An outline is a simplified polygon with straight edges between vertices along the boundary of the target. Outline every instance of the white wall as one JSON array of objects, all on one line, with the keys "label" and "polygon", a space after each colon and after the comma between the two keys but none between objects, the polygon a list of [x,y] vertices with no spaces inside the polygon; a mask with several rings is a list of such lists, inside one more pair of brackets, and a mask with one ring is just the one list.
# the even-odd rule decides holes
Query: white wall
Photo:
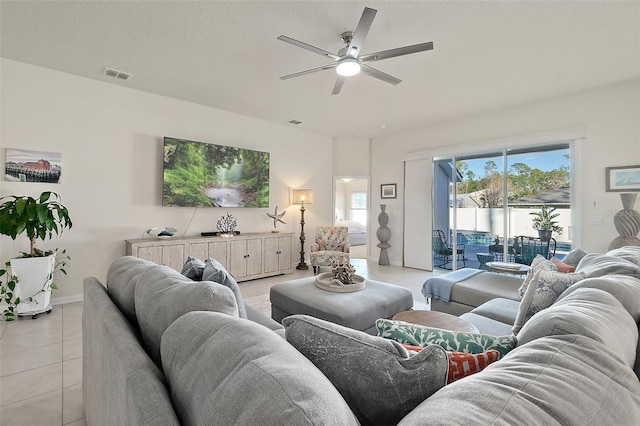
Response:
[{"label": "white wall", "polygon": [[[588,251],[606,252],[610,241],[617,236],[613,223],[613,215],[622,208],[618,193],[605,192],[605,167],[640,164],[640,79],[576,94],[455,121],[437,124],[413,131],[386,137],[374,138],[372,146],[372,187],[387,183],[398,183],[398,200],[385,200],[390,218],[389,225],[391,232],[389,255],[391,264],[402,264],[402,237],[403,157],[409,153],[464,144],[473,149],[474,143],[579,127],[586,128],[586,139],[581,147],[581,155],[578,159],[579,200],[579,219],[573,232],[578,233],[581,247]],[[597,217],[603,217],[602,225],[590,223]],[[374,198],[371,205],[378,204]]]},{"label": "white wall", "polygon": [[[314,204],[308,207],[305,216],[305,234],[314,235],[316,226],[332,222],[332,138],[215,109],[41,68],[13,61],[1,59],[1,147],[61,152],[63,177],[60,185],[29,183],[0,182],[0,195],[37,195],[47,190],[60,193],[64,204],[69,208],[75,226],[60,238],[46,241],[41,248],[67,248],[72,258],[68,276],[60,279],[53,297],[59,301],[70,300],[82,294],[82,278],[93,275],[104,281],[109,264],[116,258],[125,254],[125,239],[141,238],[145,230],[154,226],[173,226],[179,230],[178,235],[198,235],[203,231],[216,230],[216,221],[227,212],[236,216],[240,232],[270,232],[274,223],[265,215],[277,206],[287,210],[286,225],[279,224],[278,230],[295,232],[298,242],[300,227],[299,206],[289,206],[289,187],[306,187],[314,189]],[[162,162],[162,140],[168,136],[271,152],[270,209],[167,208],[161,206]],[[28,247],[26,237],[15,242],[3,235],[0,239],[0,261],[4,262]],[[186,229],[195,211],[190,228]],[[305,249],[308,255],[308,237]],[[4,165],[4,148],[1,159]]]}]

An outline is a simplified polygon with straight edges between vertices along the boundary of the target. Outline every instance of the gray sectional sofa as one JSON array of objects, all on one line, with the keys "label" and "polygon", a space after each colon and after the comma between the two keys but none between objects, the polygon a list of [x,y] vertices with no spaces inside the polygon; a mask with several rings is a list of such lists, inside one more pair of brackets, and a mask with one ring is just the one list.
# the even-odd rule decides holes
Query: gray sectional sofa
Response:
[{"label": "gray sectional sofa", "polygon": [[[93,277],[84,282],[83,345],[83,387],[86,418],[88,425],[302,425],[396,424],[407,425],[551,425],[634,425],[640,420],[640,382],[638,378],[638,322],[640,318],[640,279],[627,275],[609,275],[583,280],[569,287],[551,307],[535,314],[520,330],[516,348],[480,372],[447,385],[439,366],[447,360],[441,347],[431,347],[412,357],[400,343],[302,315],[286,318],[283,338],[283,326],[247,307],[247,318],[239,318],[237,299],[229,288],[214,282],[193,282],[171,269],[131,257],[115,260],[108,273],[106,287]],[[416,399],[416,388],[424,386],[412,368],[427,368],[429,395]],[[305,352],[313,344],[320,348],[320,359]],[[329,358],[321,355],[339,353],[339,357]],[[366,389],[351,395],[348,389]],[[378,403],[380,395],[390,395]]]}]

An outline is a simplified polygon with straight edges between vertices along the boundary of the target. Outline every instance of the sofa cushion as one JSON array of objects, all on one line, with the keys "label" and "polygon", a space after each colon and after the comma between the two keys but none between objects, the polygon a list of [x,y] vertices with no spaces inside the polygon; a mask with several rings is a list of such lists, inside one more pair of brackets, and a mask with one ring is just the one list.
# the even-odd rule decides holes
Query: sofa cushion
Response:
[{"label": "sofa cushion", "polygon": [[513,324],[507,324],[472,312],[468,312],[459,316],[459,318],[471,323],[478,329],[480,333],[495,336],[502,336],[512,334],[512,330]]},{"label": "sofa cushion", "polygon": [[521,302],[518,311],[513,327],[513,333],[517,334],[526,322],[537,313],[547,308],[553,304],[560,294],[566,290],[571,285],[587,277],[583,273],[569,274],[544,270],[540,270],[533,273],[533,277]]},{"label": "sofa cushion", "polygon": [[202,278],[205,281],[213,281],[221,284],[231,289],[236,299],[238,306],[238,313],[241,318],[247,318],[247,314],[240,289],[236,281],[228,272],[220,262],[212,258],[208,258],[205,262]]},{"label": "sofa cushion", "polygon": [[239,314],[235,296],[229,288],[218,283],[205,281],[195,282],[183,276],[176,271],[166,266],[152,265],[145,270],[140,277],[135,289],[136,311],[142,339],[151,358],[160,366],[160,347],[161,337],[168,326],[181,316],[192,311],[211,311],[224,313],[235,317]]},{"label": "sofa cushion", "polygon": [[483,371],[446,386],[426,400],[404,418],[399,425],[553,425],[573,426],[596,425],[635,425],[640,417],[640,382],[630,369],[617,355],[617,346],[610,347],[581,335],[564,335],[543,337],[516,348],[498,362],[491,364]]},{"label": "sofa cushion", "polygon": [[156,265],[153,263],[145,260],[130,256],[126,256],[117,259],[111,264],[108,270],[106,283],[108,294],[118,308],[125,316],[130,323],[137,327],[137,323],[134,294],[135,288],[141,274],[151,265]]},{"label": "sofa cushion", "polygon": [[428,346],[413,356],[398,342],[378,337],[305,315],[293,315],[283,320],[287,340],[304,355],[314,363],[318,369],[324,373],[340,392],[362,424],[395,424],[421,402],[446,384],[448,364],[446,353],[443,348],[437,345]]},{"label": "sofa cushion", "polygon": [[577,266],[582,258],[588,254],[585,251],[580,248],[575,248],[570,251],[570,252],[566,254],[562,260],[565,263],[572,266]]},{"label": "sofa cushion", "polygon": [[602,290],[590,288],[580,288],[563,298],[547,309],[531,318],[524,326],[518,335],[518,346],[522,345],[545,336],[571,334],[582,335],[610,347],[615,348],[616,356],[622,359],[631,369],[634,364],[637,350],[638,332],[638,325],[614,296]]},{"label": "sofa cushion", "polygon": [[518,290],[520,297],[523,298],[529,285],[533,279],[535,272],[542,271],[557,271],[557,267],[551,261],[540,255],[537,255],[533,260],[530,266],[527,276]]},{"label": "sofa cushion", "polygon": [[181,317],[172,324],[163,335],[161,349],[164,371],[171,385],[171,393],[175,409],[182,424],[199,425],[303,425],[320,424],[355,425],[358,421],[331,382],[303,356],[284,340],[271,331],[250,321],[210,312],[192,312]]},{"label": "sofa cushion", "polygon": [[640,266],[621,257],[607,255],[595,253],[590,253],[584,257],[576,267],[576,272],[585,273],[589,278],[598,277],[614,274],[626,275],[640,278]]},{"label": "sofa cushion", "polygon": [[474,354],[479,354],[491,349],[497,350],[501,357],[503,356],[516,346],[516,339],[511,335],[496,337],[484,334],[474,333],[459,332],[433,328],[401,321],[382,319],[377,319],[376,324],[379,337],[383,337],[389,339],[402,343],[422,347],[433,344],[439,345],[448,351],[463,352]]},{"label": "sofa cushion", "polygon": [[472,313],[496,320],[511,326],[515,321],[518,311],[520,303],[513,300],[501,298],[496,298],[482,304],[471,311]]},{"label": "sofa cushion", "polygon": [[616,298],[621,303],[636,322],[640,323],[640,279],[623,275],[617,275],[613,274],[604,277],[588,278],[572,285],[559,296],[557,300],[561,300],[581,288],[590,288],[599,289],[607,292]]},{"label": "sofa cushion", "polygon": [[624,246],[610,251],[605,254],[611,256],[618,257],[631,262],[637,265],[640,265],[640,246]]},{"label": "sofa cushion", "polygon": [[205,265],[203,261],[194,257],[188,256],[187,260],[183,266],[181,274],[190,279],[194,281],[202,281],[202,277]]}]

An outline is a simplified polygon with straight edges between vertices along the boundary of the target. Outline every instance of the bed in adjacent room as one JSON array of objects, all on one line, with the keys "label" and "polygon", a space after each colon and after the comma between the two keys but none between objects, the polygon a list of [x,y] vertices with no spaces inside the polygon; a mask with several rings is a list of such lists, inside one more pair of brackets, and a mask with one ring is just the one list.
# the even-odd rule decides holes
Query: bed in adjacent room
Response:
[{"label": "bed in adjacent room", "polygon": [[366,226],[359,222],[355,221],[337,220],[335,226],[346,227],[348,228],[349,241],[352,246],[365,245],[367,244],[367,231]]}]

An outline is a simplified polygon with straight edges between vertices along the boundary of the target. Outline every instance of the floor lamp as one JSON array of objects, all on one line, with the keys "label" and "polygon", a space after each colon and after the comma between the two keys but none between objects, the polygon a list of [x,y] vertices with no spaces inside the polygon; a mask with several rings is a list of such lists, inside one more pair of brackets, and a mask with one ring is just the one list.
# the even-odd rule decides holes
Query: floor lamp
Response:
[{"label": "floor lamp", "polygon": [[304,226],[305,222],[304,220],[305,204],[311,204],[313,201],[313,191],[310,189],[292,189],[292,204],[297,204],[301,205],[300,211],[301,213],[301,218],[300,225],[301,223],[300,244],[301,242],[300,261],[296,268],[296,269],[301,270],[307,270],[308,266],[305,262],[304,242],[305,242]]}]

